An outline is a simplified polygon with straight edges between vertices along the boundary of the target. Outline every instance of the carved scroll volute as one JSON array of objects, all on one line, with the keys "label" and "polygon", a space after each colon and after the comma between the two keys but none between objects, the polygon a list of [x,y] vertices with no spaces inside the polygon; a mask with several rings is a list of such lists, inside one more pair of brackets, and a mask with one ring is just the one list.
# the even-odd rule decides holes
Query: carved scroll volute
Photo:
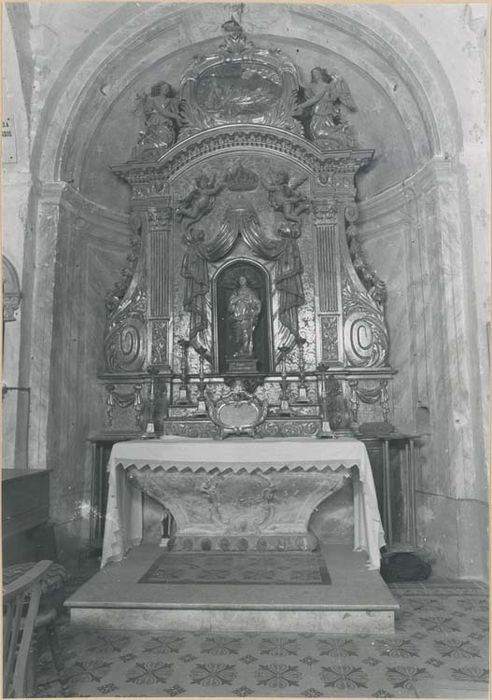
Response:
[{"label": "carved scroll volute", "polygon": [[342,277],[342,300],[344,320],[343,325],[343,343],[346,362],[349,366],[360,367],[378,367],[387,365],[389,347],[388,332],[384,316],[384,304],[386,297],[386,287],[376,274],[368,268],[363,258],[355,225],[358,215],[357,205],[352,202],[344,207],[344,217],[346,238],[341,245]]},{"label": "carved scroll volute", "polygon": [[111,372],[135,372],[142,369],[146,359],[147,339],[146,317],[147,313],[146,264],[144,252],[148,226],[146,215],[141,211],[133,211],[129,219],[129,224],[132,231],[130,242],[130,251],[127,257],[127,263],[121,272],[122,278],[114,284],[113,288],[106,296],[107,320],[104,341],[104,355],[107,369]]}]

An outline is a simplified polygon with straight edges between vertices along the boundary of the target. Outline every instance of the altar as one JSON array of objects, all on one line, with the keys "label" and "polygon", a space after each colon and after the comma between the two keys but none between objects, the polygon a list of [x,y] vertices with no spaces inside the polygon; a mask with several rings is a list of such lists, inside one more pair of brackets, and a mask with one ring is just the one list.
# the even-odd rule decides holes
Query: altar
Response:
[{"label": "altar", "polygon": [[157,440],[140,440],[114,444],[109,463],[109,488],[102,565],[122,559],[130,549],[141,543],[143,534],[142,492],[152,497],[172,514],[176,523],[176,530],[168,546],[176,551],[253,551],[258,552],[314,550],[318,545],[315,535],[308,530],[309,519],[319,505],[342,486],[344,479],[352,477],[354,490],[354,549],[367,552],[369,569],[379,569],[380,549],[384,544],[384,535],[378,508],[372,471],[364,444],[354,439],[319,440],[315,438],[260,439],[232,438],[222,441],[167,436]]},{"label": "altar", "polygon": [[[96,440],[91,509],[95,519],[93,546],[99,548],[103,528],[102,567],[92,583],[70,601],[74,620],[110,625],[155,625],[165,629],[199,629],[359,631],[392,630],[395,603],[379,575],[380,549],[385,543],[371,467],[365,445],[357,439],[363,423],[390,434],[392,402],[385,284],[365,261],[358,237],[357,175],[374,159],[370,144],[359,142],[349,116],[356,108],[346,79],[306,65],[311,84],[302,83],[297,56],[249,38],[240,23],[231,17],[217,30],[222,32],[168,83],[159,78],[135,95],[139,124],[128,160],[110,166],[112,173],[130,187],[129,250],[121,276],[107,292],[100,392],[105,418]],[[163,582],[149,573],[164,556],[160,571],[182,568],[181,577]],[[159,533],[161,513],[172,515],[173,531]],[[220,562],[216,571],[233,571],[232,581],[211,576],[212,561]],[[294,584],[311,570],[302,563],[311,562],[314,579],[307,585]],[[201,569],[205,580],[189,573]]]},{"label": "altar", "polygon": [[[129,195],[128,254],[120,276],[107,292],[98,389],[104,421],[94,438],[91,509],[93,549],[102,548],[101,571],[68,602],[74,622],[117,628],[302,631],[392,633],[397,606],[379,574],[380,549],[385,543],[372,470],[365,444],[357,439],[367,433],[390,435],[393,403],[386,285],[366,259],[359,238],[359,176],[378,166],[371,144],[353,122],[354,112],[364,108],[343,65],[336,74],[310,63],[314,56],[265,43],[265,36],[249,37],[238,18],[225,18],[214,39],[192,49],[193,60],[162,75],[158,58],[152,76],[133,93],[135,137],[122,161],[108,166]],[[389,538],[391,505],[385,500]],[[174,524],[164,532],[160,521]]]}]

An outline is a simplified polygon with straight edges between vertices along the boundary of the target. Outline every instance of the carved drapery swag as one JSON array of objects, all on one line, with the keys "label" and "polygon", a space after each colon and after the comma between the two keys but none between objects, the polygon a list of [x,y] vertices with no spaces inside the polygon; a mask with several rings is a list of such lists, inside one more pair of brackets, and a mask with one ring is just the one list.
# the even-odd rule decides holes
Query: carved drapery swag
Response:
[{"label": "carved drapery swag", "polygon": [[216,262],[225,257],[232,249],[239,235],[255,254],[266,260],[275,260],[275,283],[279,296],[279,320],[287,329],[291,335],[287,342],[293,343],[298,336],[298,320],[297,309],[305,303],[302,281],[303,268],[297,239],[300,235],[300,229],[295,225],[282,224],[279,228],[279,239],[268,239],[263,232],[257,215],[252,206],[244,201],[240,201],[227,209],[217,236],[210,241],[205,241],[204,231],[189,231],[185,238],[187,249],[182,260],[181,275],[185,279],[184,302],[184,310],[190,313],[189,340],[196,350],[205,349],[207,359],[211,359],[211,338],[208,329],[209,325],[207,296],[210,290],[208,263]]}]

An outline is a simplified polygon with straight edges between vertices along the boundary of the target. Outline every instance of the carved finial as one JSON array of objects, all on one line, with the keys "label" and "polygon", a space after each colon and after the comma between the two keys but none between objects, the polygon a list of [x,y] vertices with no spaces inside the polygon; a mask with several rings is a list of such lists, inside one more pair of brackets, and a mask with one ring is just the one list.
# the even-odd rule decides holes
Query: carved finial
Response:
[{"label": "carved finial", "polygon": [[223,23],[221,27],[224,33],[224,43],[220,47],[230,53],[241,53],[246,50],[252,44],[247,41],[246,35],[241,25],[232,15],[230,19]]}]

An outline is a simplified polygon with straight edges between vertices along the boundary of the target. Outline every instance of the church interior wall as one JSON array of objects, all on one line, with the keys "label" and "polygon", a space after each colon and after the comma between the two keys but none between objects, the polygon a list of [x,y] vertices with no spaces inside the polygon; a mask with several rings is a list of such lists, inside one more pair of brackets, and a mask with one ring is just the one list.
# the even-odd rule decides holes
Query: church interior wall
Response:
[{"label": "church interior wall", "polygon": [[[444,10],[453,40],[439,38],[440,10],[425,7],[377,8],[264,5],[247,9],[244,27],[256,44],[281,47],[299,65],[304,81],[313,65],[328,65],[346,78],[358,104],[352,120],[360,143],[377,151],[372,166],[357,178],[360,206],[358,231],[365,256],[389,289],[386,313],[390,336],[392,365],[399,371],[392,384],[393,423],[425,433],[418,484],[418,541],[431,551],[444,574],[486,576],[487,471],[485,441],[487,417],[484,383],[487,372],[488,262],[486,254],[489,203],[483,153],[485,137],[483,14],[460,6]],[[183,68],[197,51],[206,51],[224,19],[223,7],[195,5],[191,11],[181,6],[139,8],[108,3],[54,4],[29,5],[33,23],[27,47],[16,33],[17,55],[31,55],[34,63],[28,118],[19,127],[19,144],[30,129],[32,175],[36,188],[32,198],[31,226],[36,238],[20,235],[28,222],[25,175],[27,152],[15,167],[15,207],[6,249],[22,269],[32,276],[32,296],[27,294],[18,379],[37,390],[31,409],[30,456],[33,466],[54,468],[52,509],[65,557],[73,556],[87,537],[90,494],[90,445],[86,438],[104,422],[104,394],[94,378],[103,370],[104,296],[124,267],[130,233],[128,224],[129,188],[108,169],[108,164],[127,161],[139,127],[133,98],[163,77],[176,86]],[[331,512],[314,516],[313,529],[351,539],[344,494]],[[22,424],[27,414],[21,406],[17,433],[18,455],[22,454]],[[306,239],[302,241],[307,277],[313,254]],[[188,179],[184,172],[175,192],[186,192]],[[184,250],[176,241],[174,265],[179,265]],[[20,323],[12,347],[20,347]],[[472,359],[477,345],[479,361]]]},{"label": "church interior wall", "polygon": [[[21,86],[21,78],[18,64],[16,60],[4,63],[3,100],[3,118],[15,115],[16,145],[14,152],[5,152],[8,163],[3,172],[3,202],[8,202],[8,206],[2,206],[2,228],[3,232],[2,253],[15,270],[22,290],[23,284],[24,233],[26,224],[27,202],[29,194],[30,184],[28,138],[28,119]],[[15,313],[15,320],[6,322],[3,340],[3,384],[10,387],[18,386],[22,309],[22,302]],[[18,405],[27,406],[28,400],[26,392],[9,391],[4,397],[2,411],[5,434],[14,437],[16,433]],[[4,468],[13,468],[15,460],[15,441],[11,438],[3,447]],[[7,19],[4,28],[3,49],[9,55],[15,55],[15,45],[10,24]],[[22,425],[23,439],[26,440],[26,426]]]},{"label": "church interior wall", "polygon": [[[431,163],[425,171],[398,190],[362,208],[361,225],[365,253],[388,282],[394,303],[387,316],[394,364],[401,368],[393,384],[393,393],[397,398],[395,411],[396,422],[425,434],[421,452],[421,470],[417,489],[420,545],[425,546],[431,540],[439,563],[448,574],[455,566],[471,575],[477,575],[484,563],[481,539],[468,536],[469,531],[481,532],[486,506],[487,478],[481,435],[474,434],[474,426],[481,426],[481,415],[476,405],[475,420],[464,420],[459,408],[463,400],[463,377],[467,370],[465,328],[457,332],[455,323],[458,314],[463,313],[450,298],[449,286],[470,262],[458,249],[461,243],[456,240],[456,232],[466,219],[466,212],[456,212],[449,230],[451,206],[440,201],[443,188],[441,165]],[[460,512],[469,513],[469,529],[454,532],[451,523],[462,522]],[[419,414],[424,410],[427,425],[417,424]],[[450,258],[450,238],[453,237],[453,253]],[[443,238],[443,226],[447,223]],[[447,171],[455,169],[444,166]]]},{"label": "church interior wall", "polygon": [[115,217],[109,219],[100,212],[89,214],[79,210],[80,202],[70,202],[70,195],[64,197],[61,217],[58,224],[57,265],[55,284],[53,343],[50,365],[55,369],[50,376],[50,406],[47,430],[49,441],[47,448],[47,467],[53,469],[56,476],[51,482],[51,501],[56,512],[56,532],[60,556],[70,559],[77,553],[81,542],[88,542],[91,501],[91,449],[87,437],[104,422],[104,397],[102,389],[92,380],[102,369],[102,346],[105,318],[104,309],[96,313],[107,290],[107,280],[117,278],[125,262],[128,246],[126,225]]}]

